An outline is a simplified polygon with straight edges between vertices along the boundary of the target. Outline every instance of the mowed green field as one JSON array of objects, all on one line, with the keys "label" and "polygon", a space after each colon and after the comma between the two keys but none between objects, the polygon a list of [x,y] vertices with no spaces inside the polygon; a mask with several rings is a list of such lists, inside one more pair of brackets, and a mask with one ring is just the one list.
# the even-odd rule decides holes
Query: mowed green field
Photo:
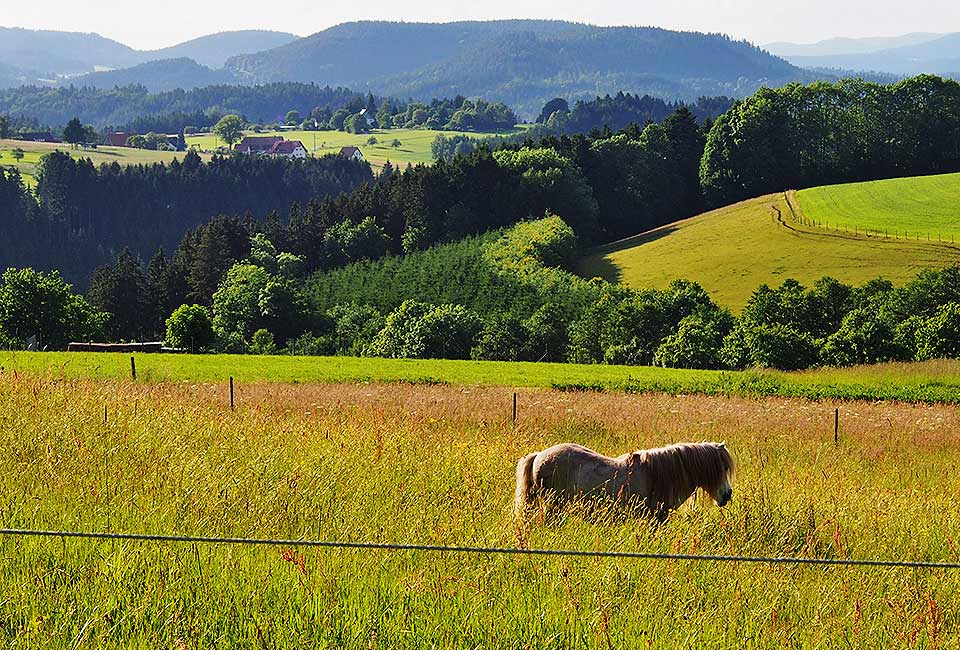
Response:
[{"label": "mowed green field", "polygon": [[[62,151],[77,159],[89,159],[96,165],[115,162],[121,165],[168,163],[176,159],[182,159],[184,153],[170,152],[162,152],[121,147],[98,146],[97,149],[73,149],[69,144],[26,142],[15,140],[0,140],[0,166],[18,168],[28,184],[35,185],[37,168],[42,156],[53,151]],[[24,151],[24,158],[18,162],[13,158],[12,151],[18,147]]]},{"label": "mowed green field", "polygon": [[782,193],[753,199],[719,209],[595,249],[587,254],[578,265],[577,272],[587,278],[597,276],[635,288],[664,288],[674,279],[683,278],[699,282],[719,304],[738,312],[755,289],[763,283],[773,286],[788,278],[793,278],[808,286],[821,277],[831,276],[843,282],[855,284],[880,276],[899,284],[911,279],[920,269],[943,267],[960,261],[960,245],[938,242],[899,240],[804,226],[793,221]]},{"label": "mowed green field", "polygon": [[960,241],[960,173],[951,174],[893,179],[817,187],[796,192],[800,212],[806,218],[836,227],[918,239]]},{"label": "mowed green field", "polygon": [[[510,421],[511,388],[396,384],[245,384],[235,412],[225,404],[223,385],[200,384],[185,359],[182,382],[75,379],[6,370],[0,391],[0,527],[14,528],[494,547],[947,562],[960,561],[960,419],[954,406],[585,392],[525,389],[518,423]],[[508,648],[955,648],[960,634],[960,571],[498,555],[94,540],[1,536],[0,541],[0,638],[7,647]],[[575,441],[611,455],[680,441],[725,440],[737,463],[732,502],[721,510],[700,494],[661,524],[570,507],[547,520],[536,510],[523,522],[512,518],[515,464],[522,455],[564,441]],[[840,441],[833,443],[833,410],[841,411]]]},{"label": "mowed green field", "polygon": [[[521,132],[521,128],[498,133],[456,132],[415,129],[374,130],[368,134],[354,134],[338,131],[287,131],[254,133],[249,131],[246,135],[259,137],[274,136],[281,136],[288,140],[300,140],[308,151],[315,155],[322,155],[339,152],[340,148],[346,146],[357,146],[375,169],[380,170],[388,159],[394,165],[405,167],[408,163],[416,165],[420,163],[429,164],[433,162],[431,146],[436,136],[442,134],[447,136],[464,135],[474,138],[480,138],[498,135],[509,135]],[[224,144],[213,133],[196,135],[187,137],[188,146],[196,146],[205,151],[214,151]],[[371,135],[379,141],[377,145],[366,144]],[[401,145],[395,148],[391,144],[394,139],[400,140]]]},{"label": "mowed green field", "polygon": [[234,377],[241,399],[244,385],[268,382],[289,384],[386,383],[433,385],[491,386],[514,388],[557,388],[569,391],[649,392],[733,396],[766,396],[960,403],[960,361],[944,360],[915,363],[893,363],[847,368],[826,368],[799,372],[690,370],[652,367],[516,362],[394,359],[347,357],[314,357],[230,355],[195,355],[35,352],[0,352],[0,378],[25,373],[51,378],[72,379],[119,380],[131,378],[130,356],[135,358],[139,383],[190,382],[218,385],[222,394],[230,377]]}]

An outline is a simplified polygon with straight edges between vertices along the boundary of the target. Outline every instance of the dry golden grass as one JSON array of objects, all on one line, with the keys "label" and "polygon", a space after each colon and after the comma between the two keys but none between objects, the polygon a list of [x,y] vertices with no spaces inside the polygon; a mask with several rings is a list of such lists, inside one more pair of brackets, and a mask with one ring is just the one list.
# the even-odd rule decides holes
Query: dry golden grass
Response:
[{"label": "dry golden grass", "polygon": [[[0,511],[3,526],[477,545],[705,553],[959,561],[960,419],[952,406],[521,390],[518,424],[511,424],[512,389],[390,384],[290,385],[270,383],[241,386],[233,413],[224,384],[141,384],[41,378],[22,374],[0,383],[0,437],[4,450]],[[9,646],[368,647],[958,647],[960,572],[713,564],[282,549],[3,539],[0,543],[0,634]],[[702,497],[690,502],[659,529],[645,522],[589,519],[569,511],[556,523],[515,528],[511,516],[514,464],[523,453],[569,439],[611,454],[679,440],[726,440],[738,463],[733,503],[721,511]],[[840,445],[833,443],[833,407],[841,408]]]}]

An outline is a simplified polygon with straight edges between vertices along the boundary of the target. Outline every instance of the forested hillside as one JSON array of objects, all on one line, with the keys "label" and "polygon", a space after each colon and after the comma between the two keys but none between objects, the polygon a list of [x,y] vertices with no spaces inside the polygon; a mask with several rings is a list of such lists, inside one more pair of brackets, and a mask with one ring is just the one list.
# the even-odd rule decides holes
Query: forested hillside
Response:
[{"label": "forested hillside", "polygon": [[262,219],[274,212],[287,212],[294,204],[351,190],[372,178],[369,165],[335,156],[297,160],[243,156],[215,159],[203,164],[195,153],[189,152],[181,163],[130,166],[106,165],[96,168],[87,160],[76,160],[64,153],[49,153],[41,163],[35,197],[24,186],[16,171],[0,171],[0,265],[57,269],[70,279],[85,285],[96,266],[110,261],[125,246],[146,260],[160,248],[172,251],[188,231],[222,213]]},{"label": "forested hillside", "polygon": [[16,117],[28,117],[42,125],[63,125],[76,116],[87,125],[119,127],[154,117],[187,114],[195,116],[194,127],[212,126],[224,114],[235,113],[257,122],[281,120],[288,111],[295,110],[307,115],[316,108],[321,107],[334,111],[361,97],[366,97],[348,89],[325,87],[310,83],[276,83],[253,87],[230,85],[214,85],[187,91],[177,90],[153,94],[140,84],[100,89],[87,87],[27,87],[0,91],[0,113]]},{"label": "forested hillside", "polygon": [[70,81],[71,85],[83,88],[87,87],[109,89],[119,86],[141,85],[153,93],[177,90],[187,90],[221,84],[228,84],[234,81],[232,75],[202,65],[189,58],[182,57],[147,62],[126,68],[90,73]]},{"label": "forested hillside", "polygon": [[599,27],[555,21],[517,20],[436,24],[365,22],[343,24],[274,50],[231,58],[226,67],[248,83],[285,79],[370,88],[386,94],[420,99],[461,94],[503,101],[522,114],[533,118],[547,100],[558,95],[575,100],[628,88],[635,92],[691,101],[702,95],[745,96],[764,84],[775,85],[818,78],[747,43],[734,41],[724,36],[670,31],[655,28]]}]

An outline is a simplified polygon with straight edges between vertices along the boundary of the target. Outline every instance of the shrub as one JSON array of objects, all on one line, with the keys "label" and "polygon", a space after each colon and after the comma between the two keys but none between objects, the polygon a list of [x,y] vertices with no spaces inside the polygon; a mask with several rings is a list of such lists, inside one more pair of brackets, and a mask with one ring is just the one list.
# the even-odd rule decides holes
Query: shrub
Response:
[{"label": "shrub", "polygon": [[184,304],[177,308],[166,321],[166,343],[173,347],[187,349],[193,352],[209,350],[215,339],[210,313],[206,307],[197,304],[189,305]]},{"label": "shrub", "polygon": [[316,337],[312,332],[306,332],[298,337],[289,340],[286,349],[287,354],[295,356],[329,356],[335,353],[333,342],[329,336]]},{"label": "shrub", "polygon": [[722,366],[720,351],[724,338],[720,324],[696,314],[684,318],[679,324],[677,332],[666,337],[657,349],[654,358],[655,365],[666,367],[705,369],[717,368]]},{"label": "shrub", "polygon": [[527,351],[528,333],[520,320],[514,317],[500,314],[488,320],[477,337],[476,342],[471,352],[471,358],[478,360],[501,360],[506,361],[525,360],[528,355]]},{"label": "shrub", "polygon": [[271,355],[276,354],[277,350],[273,334],[265,329],[259,329],[253,334],[249,351],[251,354],[260,355]]},{"label": "shrub", "polygon": [[895,344],[893,332],[875,313],[861,309],[855,309],[847,314],[843,319],[838,330],[829,336],[824,343],[821,353],[822,360],[827,364],[841,366],[887,361],[904,356],[903,351]]},{"label": "shrub", "polygon": [[916,331],[916,339],[917,343],[916,358],[920,360],[939,358],[955,358],[960,357],[960,302],[950,302],[939,307],[936,313],[925,321]]}]

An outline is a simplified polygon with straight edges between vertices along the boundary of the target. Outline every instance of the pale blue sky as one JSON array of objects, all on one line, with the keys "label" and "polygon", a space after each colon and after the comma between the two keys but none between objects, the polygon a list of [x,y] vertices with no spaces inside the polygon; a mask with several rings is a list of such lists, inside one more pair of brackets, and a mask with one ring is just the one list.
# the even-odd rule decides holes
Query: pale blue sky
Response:
[{"label": "pale blue sky", "polygon": [[272,4],[247,0],[148,0],[49,0],[29,2],[1,0],[0,25],[88,32],[93,31],[140,49],[158,48],[217,31],[250,28],[272,29],[307,35],[338,23],[358,19],[379,19],[417,21],[511,18],[553,18],[607,25],[651,25],[674,29],[721,32],[761,44],[777,40],[808,42],[836,36],[885,36],[917,31],[945,32],[960,31],[960,0],[915,0],[911,2],[884,0],[599,0],[491,0],[465,2],[425,0],[289,0]]}]

